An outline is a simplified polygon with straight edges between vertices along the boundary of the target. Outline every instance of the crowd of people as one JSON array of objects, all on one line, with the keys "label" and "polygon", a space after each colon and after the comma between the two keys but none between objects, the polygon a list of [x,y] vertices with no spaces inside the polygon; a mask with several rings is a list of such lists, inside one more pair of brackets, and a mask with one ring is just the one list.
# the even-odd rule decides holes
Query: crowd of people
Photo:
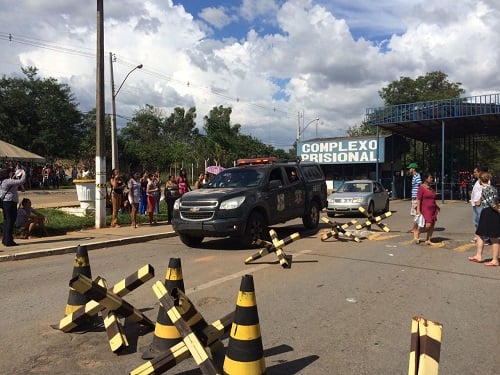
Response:
[{"label": "crowd of people", "polygon": [[149,224],[153,225],[157,224],[156,216],[159,212],[159,208],[160,200],[164,199],[167,207],[167,223],[170,224],[173,216],[173,210],[174,202],[185,193],[192,190],[198,189],[209,182],[211,176],[207,173],[200,173],[192,188],[188,179],[186,170],[182,168],[177,176],[170,174],[165,182],[162,181],[160,174],[158,170],[153,173],[133,171],[129,177],[128,182],[124,182],[118,170],[113,170],[109,183],[111,187],[110,199],[112,208],[112,212],[111,227],[119,227],[118,218],[118,213],[129,212],[131,220],[131,228],[137,228],[137,215],[147,216]]},{"label": "crowd of people", "polygon": [[[497,189],[491,184],[492,176],[486,166],[475,166],[473,173],[473,186],[468,201],[472,207],[472,220],[474,227],[474,238],[470,241],[476,244],[476,254],[467,259],[472,262],[482,263],[486,266],[499,267],[500,231],[500,207]],[[436,202],[436,192],[433,187],[434,176],[428,171],[422,173],[418,172],[419,167],[417,163],[411,163],[407,167],[412,177],[411,189],[412,199],[410,213],[413,217],[413,227],[408,232],[413,233],[415,244],[420,244],[420,236],[422,232],[426,233],[425,245],[433,246],[432,237],[440,208]],[[483,260],[484,247],[489,245],[492,249],[492,258],[489,262]],[[468,198],[467,183],[464,179],[461,183],[461,195]]]}]

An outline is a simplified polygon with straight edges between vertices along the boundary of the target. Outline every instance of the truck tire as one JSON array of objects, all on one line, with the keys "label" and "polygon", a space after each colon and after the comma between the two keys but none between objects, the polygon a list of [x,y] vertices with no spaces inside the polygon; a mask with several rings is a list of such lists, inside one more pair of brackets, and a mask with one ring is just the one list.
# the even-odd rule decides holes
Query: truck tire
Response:
[{"label": "truck tire", "polygon": [[251,247],[256,239],[260,239],[264,240],[266,237],[267,224],[263,215],[257,212],[252,212],[248,219],[244,235],[240,238],[240,242],[243,246],[247,247]]},{"label": "truck tire", "polygon": [[308,229],[316,229],[319,223],[320,209],[318,204],[316,201],[312,201],[310,204],[308,213],[302,217],[303,225]]},{"label": "truck tire", "polygon": [[179,234],[180,239],[182,243],[189,247],[195,248],[199,246],[203,240],[204,238],[205,237],[190,236],[192,235],[183,234]]}]

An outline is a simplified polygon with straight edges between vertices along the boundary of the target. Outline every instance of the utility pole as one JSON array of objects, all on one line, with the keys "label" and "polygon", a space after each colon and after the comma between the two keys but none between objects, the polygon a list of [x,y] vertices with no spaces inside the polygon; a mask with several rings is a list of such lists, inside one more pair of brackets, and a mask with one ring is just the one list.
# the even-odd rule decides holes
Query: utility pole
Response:
[{"label": "utility pole", "polygon": [[97,229],[105,227],[106,223],[106,158],[104,117],[105,106],[104,93],[104,25],[103,0],[97,0],[97,26],[96,81],[96,164],[96,199],[95,226]]},{"label": "utility pole", "polygon": [[115,92],[114,84],[113,61],[113,54],[112,52],[109,53],[110,63],[111,99],[112,110],[111,123],[111,143],[112,169],[118,169],[118,160],[117,143],[116,115]]}]

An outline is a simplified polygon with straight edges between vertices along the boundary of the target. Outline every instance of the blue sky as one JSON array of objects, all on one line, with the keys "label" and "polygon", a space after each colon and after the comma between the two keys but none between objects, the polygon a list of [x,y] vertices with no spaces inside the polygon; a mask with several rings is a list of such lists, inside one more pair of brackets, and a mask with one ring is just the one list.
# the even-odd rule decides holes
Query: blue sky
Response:
[{"label": "blue sky", "polygon": [[[176,106],[197,108],[199,127],[203,126],[202,119],[215,106],[232,106],[232,122],[241,124],[241,131],[276,147],[286,149],[292,147],[298,128],[319,116],[318,137],[346,136],[347,128],[361,124],[366,108],[383,105],[377,91],[403,76],[414,78],[436,70],[445,72],[451,82],[462,82],[467,96],[496,93],[500,91],[498,64],[500,60],[500,3],[496,0],[357,0],[183,0],[105,0],[104,5],[106,57],[110,51],[115,54],[114,75],[117,86],[133,67],[141,63],[145,66],[130,75],[117,97],[118,127],[124,126],[136,110],[148,104],[158,107],[167,117]],[[37,66],[42,77],[53,77],[70,86],[83,112],[95,108],[95,68],[96,2],[39,0],[0,1],[0,49],[0,73],[7,76],[20,75],[22,66]],[[109,93],[109,61],[105,58],[106,92]],[[306,139],[316,136],[311,126],[303,134]],[[110,111],[110,98],[106,96],[106,112]]]}]

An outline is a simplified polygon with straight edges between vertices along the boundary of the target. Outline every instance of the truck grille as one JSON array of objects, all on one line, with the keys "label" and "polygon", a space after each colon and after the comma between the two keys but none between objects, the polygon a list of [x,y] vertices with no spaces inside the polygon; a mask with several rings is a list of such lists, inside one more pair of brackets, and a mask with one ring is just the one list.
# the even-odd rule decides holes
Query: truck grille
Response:
[{"label": "truck grille", "polygon": [[211,220],[214,215],[214,210],[218,205],[218,201],[190,201],[182,202],[181,200],[180,207],[180,213],[181,219],[191,221],[202,221]]},{"label": "truck grille", "polygon": [[214,211],[189,212],[191,211],[182,211],[181,210],[180,215],[183,220],[198,221],[200,221],[209,220],[213,218]]}]

